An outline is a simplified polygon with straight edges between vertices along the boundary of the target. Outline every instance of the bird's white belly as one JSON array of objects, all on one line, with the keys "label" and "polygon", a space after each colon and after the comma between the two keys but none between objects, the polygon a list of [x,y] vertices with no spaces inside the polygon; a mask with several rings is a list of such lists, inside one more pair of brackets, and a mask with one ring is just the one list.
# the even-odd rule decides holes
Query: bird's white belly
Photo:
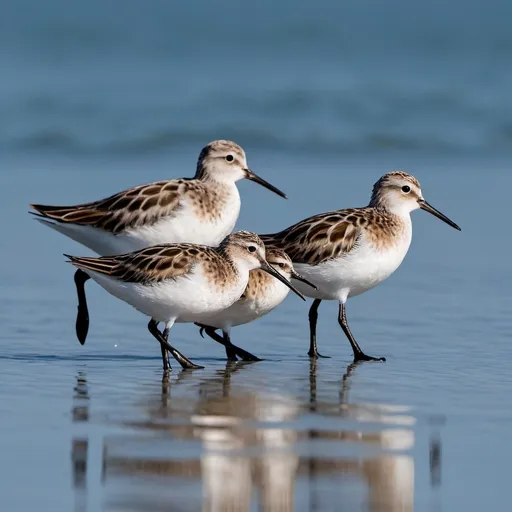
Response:
[{"label": "bird's white belly", "polygon": [[405,237],[396,244],[383,250],[376,250],[368,241],[363,239],[358,247],[349,254],[343,257],[325,262],[315,266],[293,263],[298,272],[317,286],[319,290],[314,290],[301,282],[293,281],[294,285],[305,295],[316,298],[328,300],[345,300],[349,297],[358,295],[375,287],[387,278],[399,267],[405,256],[410,244],[410,237]]},{"label": "bird's white belly", "polygon": [[239,214],[239,208],[231,208],[224,211],[222,217],[208,220],[189,216],[184,213],[161,220],[154,224],[127,231],[117,236],[120,244],[126,243],[141,248],[164,243],[190,243],[217,247],[223,239],[232,232]]},{"label": "bird's white belly", "polygon": [[180,322],[202,322],[205,318],[230,306],[239,298],[245,289],[248,279],[248,275],[239,279],[233,285],[222,288],[214,287],[204,274],[201,267],[197,266],[188,276],[172,280],[168,280],[150,285],[145,285],[138,283],[127,283],[90,271],[86,271],[89,275],[111,294],[126,302],[142,313],[153,318],[159,322],[166,322],[173,320]]},{"label": "bird's white belly", "polygon": [[267,314],[277,307],[285,299],[289,292],[289,288],[274,278],[272,284],[267,287],[264,294],[253,299],[247,298],[238,300],[228,308],[208,317],[204,323],[209,326],[226,329],[232,326],[244,325],[257,319]]}]

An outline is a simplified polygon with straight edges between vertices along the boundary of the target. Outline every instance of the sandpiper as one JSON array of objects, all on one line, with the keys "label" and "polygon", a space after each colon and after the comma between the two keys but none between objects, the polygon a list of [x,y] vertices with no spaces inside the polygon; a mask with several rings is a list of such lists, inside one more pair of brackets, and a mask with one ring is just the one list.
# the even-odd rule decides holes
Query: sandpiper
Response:
[{"label": "sandpiper", "polygon": [[[227,308],[239,299],[247,286],[250,270],[260,268],[282,282],[300,296],[304,298],[282,275],[271,267],[265,260],[265,246],[257,234],[241,231],[227,236],[218,247],[189,244],[172,244],[158,245],[123,255],[97,258],[67,256],[72,264],[81,269],[110,293],[131,305],[136,309],[151,318],[148,328],[151,333],[160,343],[163,348],[175,355],[176,349],[168,343],[168,333],[175,322],[204,322],[212,315]],[[176,358],[184,368],[198,367],[192,363]],[[164,370],[169,368],[167,357],[162,351]],[[160,332],[157,327],[159,321],[165,324],[164,333]]]},{"label": "sandpiper", "polygon": [[348,326],[345,305],[348,298],[363,293],[381,283],[397,269],[403,260],[410,246],[412,231],[410,212],[419,208],[428,212],[460,231],[460,227],[424,200],[419,182],[415,177],[402,171],[393,171],[381,177],[374,185],[370,202],[367,207],[333,211],[310,217],[278,233],[260,236],[265,243],[274,245],[286,251],[291,258],[295,269],[307,279],[317,286],[317,290],[297,283],[298,289],[314,300],[309,312],[310,340],[309,357],[319,358],[316,340],[316,328],[319,306],[322,300],[337,300],[339,304],[338,322],[349,340],[354,354],[354,360],[386,360],[366,355],[357,343]]},{"label": "sandpiper", "polygon": [[[203,329],[212,339],[226,346],[226,353],[228,360],[237,360],[237,356],[246,361],[257,361],[259,358],[233,345],[230,336],[231,328],[251,322],[269,313],[282,303],[288,294],[290,288],[260,269],[250,271],[248,285],[240,299],[229,307],[211,316],[201,324],[201,336]],[[282,250],[266,245],[266,261],[289,282],[292,277],[296,280],[301,281],[314,288],[316,287],[297,273],[294,269],[290,257]],[[223,337],[218,336],[216,329],[222,329]]]},{"label": "sandpiper", "polygon": [[[131,188],[99,201],[71,206],[52,206],[36,204],[29,205],[37,212],[32,212],[40,222],[83,244],[101,256],[121,254],[142,249],[152,245],[164,243],[192,243],[216,246],[233,230],[240,211],[240,198],[236,183],[240,179],[247,178],[286,198],[284,193],[258,176],[249,169],[244,149],[232,141],[216,140],[204,147],[199,155],[194,179],[185,178],[157,182]],[[77,337],[83,345],[87,336],[89,321],[84,285],[90,276],[78,269],[75,278],[79,305],[76,326]]]}]

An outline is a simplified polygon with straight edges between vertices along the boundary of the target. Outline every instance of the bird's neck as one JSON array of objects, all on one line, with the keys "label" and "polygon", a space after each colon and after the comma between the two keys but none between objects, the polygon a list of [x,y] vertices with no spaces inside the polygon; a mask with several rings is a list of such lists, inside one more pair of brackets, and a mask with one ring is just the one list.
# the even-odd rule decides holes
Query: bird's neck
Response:
[{"label": "bird's neck", "polygon": [[388,215],[392,215],[400,218],[404,220],[410,219],[410,209],[408,205],[404,203],[402,204],[390,204],[386,201],[377,197],[373,196],[368,206],[369,207],[375,209],[375,210]]}]

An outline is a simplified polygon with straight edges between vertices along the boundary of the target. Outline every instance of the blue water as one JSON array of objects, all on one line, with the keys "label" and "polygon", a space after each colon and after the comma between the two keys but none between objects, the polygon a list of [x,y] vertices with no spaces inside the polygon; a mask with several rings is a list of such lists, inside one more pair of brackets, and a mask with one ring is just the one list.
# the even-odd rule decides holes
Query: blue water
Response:
[{"label": "blue water", "polygon": [[163,1],[92,1],[80,3],[57,0],[7,0],[3,5],[0,27],[0,55],[3,71],[0,86],[0,149],[53,150],[70,154],[148,152],[180,147],[185,143],[201,145],[221,134],[253,147],[336,153],[385,149],[425,149],[446,152],[512,149],[512,71],[509,64],[512,53],[512,35],[509,24],[512,8],[506,0],[414,3],[400,0],[294,2],[294,8],[267,0],[248,4],[227,0],[219,4],[196,0],[185,4]]},{"label": "blue water", "polygon": [[[512,8],[507,2],[412,3],[397,1],[295,3],[294,8],[262,2],[244,5],[229,0],[221,4],[153,2],[40,2],[4,1],[0,23],[0,174],[3,228],[0,277],[0,492],[5,510],[145,511],[150,510],[318,510],[405,511],[509,509],[508,480],[510,460],[512,320],[509,220],[512,38],[509,25]],[[147,319],[88,282],[91,326],[87,343],[81,347],[74,336],[75,298],[72,269],[61,254],[88,255],[88,250],[38,224],[26,213],[30,202],[63,204],[94,200],[135,184],[193,174],[199,148],[214,138],[232,138],[246,147],[250,167],[288,194],[288,202],[251,183],[240,183],[243,205],[237,228],[269,233],[316,212],[367,204],[373,183],[385,172],[402,167],[419,178],[426,199],[463,227],[460,234],[423,211],[413,213],[413,244],[401,268],[384,284],[348,303],[348,320],[365,352],[388,358],[386,363],[350,366],[350,348],[336,321],[337,305],[323,302],[319,311],[318,339],[320,352],[332,357],[311,364],[306,354],[308,342],[307,305],[291,295],[277,311],[255,323],[234,329],[233,341],[266,360],[258,364],[227,366],[220,346],[199,336],[197,327],[179,324],[172,332],[175,346],[206,369],[187,373],[175,368],[168,382],[162,379],[159,347],[146,330]]]}]

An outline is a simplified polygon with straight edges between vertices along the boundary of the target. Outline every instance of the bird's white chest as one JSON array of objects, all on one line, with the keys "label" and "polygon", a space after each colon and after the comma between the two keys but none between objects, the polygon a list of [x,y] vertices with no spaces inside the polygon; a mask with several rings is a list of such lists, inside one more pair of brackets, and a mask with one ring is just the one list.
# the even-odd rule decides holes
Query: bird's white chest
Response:
[{"label": "bird's white chest", "polygon": [[315,266],[304,264],[294,264],[297,271],[317,286],[319,290],[313,290],[299,282],[294,281],[301,292],[308,296],[328,300],[345,300],[349,297],[358,295],[376,286],[386,279],[399,267],[408,251],[411,242],[412,232],[411,223],[407,222],[399,236],[396,236],[392,243],[380,247],[376,246],[368,239],[363,236],[354,250],[340,258],[330,260]]},{"label": "bird's white chest", "polygon": [[182,206],[171,216],[163,218],[152,224],[129,230],[118,236],[120,244],[126,241],[135,246],[139,244],[140,248],[163,243],[192,243],[211,246],[217,246],[226,236],[232,232],[238,218],[240,210],[240,198],[237,188],[233,185],[221,209],[217,211],[215,215],[209,215],[207,211],[205,215],[199,214],[193,205],[184,200]]},{"label": "bird's white chest", "polygon": [[347,283],[349,289],[348,296],[354,296],[362,293],[376,286],[386,279],[399,267],[406,255],[410,245],[411,236],[404,234],[404,236],[397,238],[396,243],[382,249],[376,248],[367,240],[363,240],[358,249],[348,256],[347,261],[342,263],[342,276]]},{"label": "bird's white chest", "polygon": [[189,275],[172,280],[171,279],[150,285],[139,283],[126,283],[94,272],[90,273],[91,277],[111,293],[131,305],[136,309],[160,322],[166,322],[170,320],[181,322],[200,322],[212,314],[218,313],[232,305],[241,296],[248,282],[248,272],[241,272],[228,286],[215,286],[205,272],[201,265],[197,265]]},{"label": "bird's white chest", "polygon": [[272,279],[271,284],[265,288],[262,293],[250,298],[241,299],[233,304],[230,309],[230,325],[235,326],[251,322],[267,314],[281,304],[288,294],[289,288],[282,283],[275,279]]},{"label": "bird's white chest", "polygon": [[172,298],[168,299],[171,304],[177,322],[202,322],[211,315],[219,313],[228,308],[239,299],[247,285],[248,279],[248,272],[241,272],[239,276],[228,286],[213,286],[202,271],[198,271],[196,275],[191,279],[182,279],[182,286],[187,289],[180,293],[175,290],[170,293],[167,289],[167,296]]},{"label": "bird's white chest", "polygon": [[286,297],[290,289],[282,283],[275,279],[272,279],[271,284],[265,288],[264,293],[259,294],[254,297],[244,297],[239,299],[229,307],[219,312],[209,316],[205,322],[206,325],[224,329],[234,326],[243,325],[253,321],[267,314],[278,306]]}]

